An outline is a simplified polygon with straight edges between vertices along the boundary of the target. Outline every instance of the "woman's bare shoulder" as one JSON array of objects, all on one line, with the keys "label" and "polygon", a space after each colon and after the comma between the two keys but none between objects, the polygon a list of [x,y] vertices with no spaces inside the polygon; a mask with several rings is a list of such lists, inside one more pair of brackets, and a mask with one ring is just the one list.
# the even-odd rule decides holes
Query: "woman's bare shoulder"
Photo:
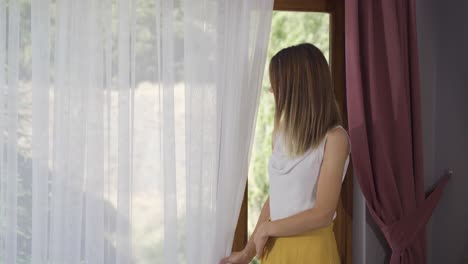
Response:
[{"label": "woman's bare shoulder", "polygon": [[349,152],[350,148],[349,138],[348,134],[344,128],[340,126],[339,126],[332,129],[327,132],[327,138],[326,149],[332,151],[335,155],[341,153],[346,156]]}]

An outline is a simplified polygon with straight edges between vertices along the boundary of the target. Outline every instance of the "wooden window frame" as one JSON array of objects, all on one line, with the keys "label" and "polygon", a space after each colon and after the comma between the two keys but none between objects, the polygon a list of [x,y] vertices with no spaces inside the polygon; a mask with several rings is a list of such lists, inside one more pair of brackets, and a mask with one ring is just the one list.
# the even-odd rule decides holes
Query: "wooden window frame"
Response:
[{"label": "wooden window frame", "polygon": [[[330,16],[330,65],[336,97],[341,109],[343,118],[344,126],[347,127],[346,91],[345,82],[345,23],[344,0],[274,0],[274,11],[291,11],[328,13]],[[352,264],[352,216],[353,194],[352,167],[351,162],[344,182],[342,186],[340,201],[337,210],[337,218],[335,219],[334,230],[342,263],[347,264]],[[232,249],[236,251],[242,250],[245,246],[248,240],[247,227],[248,221],[247,198],[247,184],[235,233],[234,241]]]}]

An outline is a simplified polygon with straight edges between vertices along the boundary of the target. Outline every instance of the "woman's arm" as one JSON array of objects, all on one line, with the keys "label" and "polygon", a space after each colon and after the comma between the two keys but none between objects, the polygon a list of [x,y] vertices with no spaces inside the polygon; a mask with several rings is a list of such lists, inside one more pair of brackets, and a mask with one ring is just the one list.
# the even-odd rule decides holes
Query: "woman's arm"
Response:
[{"label": "woman's arm", "polygon": [[268,197],[264,204],[255,228],[247,244],[243,250],[239,252],[233,252],[230,256],[226,257],[221,260],[220,264],[231,263],[249,263],[253,258],[256,254],[256,248],[253,240],[254,236],[258,229],[263,223],[267,222],[270,216],[269,197]]},{"label": "woman's arm", "polygon": [[264,204],[262,209],[260,215],[253,233],[252,234],[245,248],[244,249],[250,259],[251,259],[256,255],[256,251],[255,244],[253,239],[255,236],[255,234],[260,226],[264,223],[268,222],[268,221],[270,217],[269,197],[268,197]]},{"label": "woman's arm", "polygon": [[342,176],[345,164],[349,151],[349,145],[347,133],[341,129],[335,129],[329,132],[319,178],[318,182],[316,204],[314,208],[305,211],[286,218],[266,223],[260,232],[264,233],[258,235],[278,237],[283,236],[291,236],[300,234],[310,230],[317,229],[328,226],[332,223],[334,214],[337,206],[340,194],[342,182]]},{"label": "woman's arm", "polygon": [[[220,264],[231,263],[249,263],[253,258],[256,254],[257,250],[256,251],[255,235],[258,231],[260,227],[267,223],[270,217],[270,210],[269,195],[263,206],[258,220],[255,228],[248,242],[242,251],[233,253],[229,256],[224,258],[220,261]],[[275,133],[273,130],[272,137],[272,150],[274,147]]]}]

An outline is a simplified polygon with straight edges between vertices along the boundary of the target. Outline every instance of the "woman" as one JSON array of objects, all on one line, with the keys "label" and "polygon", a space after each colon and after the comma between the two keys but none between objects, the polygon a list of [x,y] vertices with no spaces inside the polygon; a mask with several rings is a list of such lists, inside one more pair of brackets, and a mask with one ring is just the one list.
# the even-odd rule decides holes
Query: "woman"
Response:
[{"label": "woman", "polygon": [[340,263],[337,247],[333,231],[333,222],[343,180],[348,166],[350,147],[347,133],[341,126],[340,111],[335,98],[330,72],[326,59],[319,49],[310,44],[300,44],[280,51],[272,58],[269,69],[272,90],[275,100],[275,128],[273,134],[273,152],[269,162],[270,194],[263,207],[253,234],[246,246],[243,250],[223,259],[220,263],[249,263],[256,254],[266,264],[308,263],[331,264]]}]

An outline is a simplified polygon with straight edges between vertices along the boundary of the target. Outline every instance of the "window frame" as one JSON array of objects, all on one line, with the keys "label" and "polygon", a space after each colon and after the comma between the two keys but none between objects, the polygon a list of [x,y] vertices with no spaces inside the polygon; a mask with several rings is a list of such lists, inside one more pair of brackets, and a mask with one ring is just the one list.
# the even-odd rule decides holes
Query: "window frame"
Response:
[{"label": "window frame", "polygon": [[[347,129],[347,117],[345,75],[345,23],[344,0],[274,0],[274,11],[291,11],[328,13],[330,17],[330,65],[336,98],[341,109],[343,118],[343,124]],[[352,227],[353,195],[352,164],[351,161],[342,186],[340,201],[337,210],[337,218],[335,219],[334,230],[342,263],[347,264],[352,264]],[[242,250],[245,246],[248,240],[247,228],[248,224],[247,189],[246,183],[243,200],[235,233],[232,250],[237,251]]]}]

